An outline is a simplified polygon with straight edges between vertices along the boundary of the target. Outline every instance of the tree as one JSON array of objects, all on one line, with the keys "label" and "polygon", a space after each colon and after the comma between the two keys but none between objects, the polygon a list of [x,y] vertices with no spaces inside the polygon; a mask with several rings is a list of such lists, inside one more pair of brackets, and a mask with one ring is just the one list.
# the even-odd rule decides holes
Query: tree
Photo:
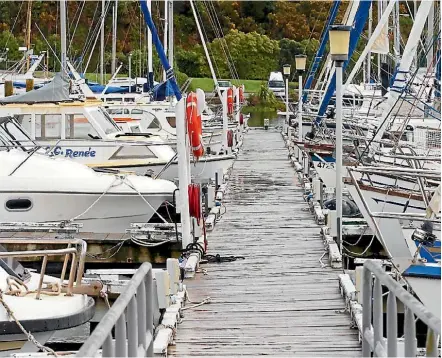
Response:
[{"label": "tree", "polygon": [[274,70],[278,66],[279,46],[278,42],[256,32],[246,33],[235,30],[231,30],[224,38],[226,46],[223,46],[222,39],[215,39],[209,46],[213,57],[216,61],[221,77],[230,78],[232,69],[228,66],[227,55],[227,48],[231,57],[231,63],[235,68],[240,79],[262,79],[267,77],[270,72]]}]

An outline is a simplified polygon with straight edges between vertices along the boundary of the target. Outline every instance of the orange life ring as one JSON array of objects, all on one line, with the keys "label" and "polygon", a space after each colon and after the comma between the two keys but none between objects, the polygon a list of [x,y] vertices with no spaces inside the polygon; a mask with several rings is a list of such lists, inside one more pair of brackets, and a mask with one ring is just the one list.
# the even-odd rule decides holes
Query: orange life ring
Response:
[{"label": "orange life ring", "polygon": [[197,112],[197,95],[192,91],[188,96],[186,102],[187,131],[189,136],[190,143],[193,154],[196,158],[202,157],[204,153],[203,143],[202,138],[202,123],[201,116]]},{"label": "orange life ring", "polygon": [[233,90],[232,88],[228,88],[227,91],[227,113],[230,115],[232,115],[234,110],[233,97]]},{"label": "orange life ring", "polygon": [[244,102],[244,98],[243,87],[241,87],[243,86],[239,87],[239,102],[242,104]]}]

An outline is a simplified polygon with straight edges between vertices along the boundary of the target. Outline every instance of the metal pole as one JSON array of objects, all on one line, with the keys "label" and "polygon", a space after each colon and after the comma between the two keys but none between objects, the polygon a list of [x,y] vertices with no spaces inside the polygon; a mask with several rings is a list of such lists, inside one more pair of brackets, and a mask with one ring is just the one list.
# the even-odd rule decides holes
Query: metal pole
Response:
[{"label": "metal pole", "polygon": [[116,47],[117,27],[117,14],[118,0],[115,0],[114,6],[113,9],[113,24],[112,43],[112,59],[111,70],[112,74],[114,74],[116,69]]},{"label": "metal pole", "polygon": [[[164,26],[163,43],[164,53],[167,54],[168,52],[168,2],[170,1],[166,0],[164,3]],[[163,71],[163,81],[166,81],[166,73],[167,72]]]},{"label": "metal pole", "polygon": [[132,72],[131,63],[132,54],[129,54],[128,58],[129,62],[128,76],[129,78],[129,93],[131,93],[132,78],[131,76]]},{"label": "metal pole", "polygon": [[228,130],[228,125],[227,104],[227,91],[225,90],[222,94],[222,110],[223,128],[222,132],[223,140],[223,145],[225,153],[229,153],[227,136]]},{"label": "metal pole", "polygon": [[100,38],[100,83],[104,85],[104,54],[105,50],[104,39],[104,34],[105,14],[105,0],[102,0],[101,13],[102,19],[101,23]]},{"label": "metal pole", "polygon": [[[201,28],[198,17],[196,13],[195,8],[193,1],[194,0],[189,0],[192,10],[197,27],[205,53],[209,66],[213,80],[215,85],[217,85],[217,81],[213,66],[210,57]],[[218,97],[221,98],[221,92],[219,88],[219,86],[216,86],[218,94]]]},{"label": "metal pole", "polygon": [[337,222],[337,241],[339,245],[341,256],[342,254],[342,147],[343,143],[342,122],[342,69],[343,62],[339,61],[336,61],[336,133],[336,200]]},{"label": "metal pole", "polygon": [[428,17],[427,28],[427,38],[426,45],[429,49],[427,54],[427,58],[426,62],[427,70],[429,69],[433,62],[433,47],[434,25],[434,4],[432,1],[432,3]]},{"label": "metal pole", "polygon": [[[182,230],[182,249],[186,248],[192,241],[191,234],[191,229],[189,211],[188,189],[189,179],[189,175],[188,171],[189,167],[188,158],[189,158],[186,154],[188,150],[186,139],[185,111],[186,99],[182,98],[178,103],[176,107],[176,121],[177,141],[178,163],[179,185],[179,200]],[[194,110],[198,110],[195,107]]]},{"label": "metal pole", "polygon": [[169,0],[168,3],[169,3],[168,10],[168,55],[169,63],[172,68],[174,67],[174,50],[173,39],[174,35],[173,20],[174,15],[173,14],[173,0]]},{"label": "metal pole", "polygon": [[286,114],[285,123],[286,133],[288,136],[289,130],[289,97],[288,84],[289,76],[286,76],[285,83],[285,96]]},{"label": "metal pole", "polygon": [[60,0],[60,14],[61,46],[61,54],[60,58],[61,62],[61,71],[64,76],[65,76],[67,67],[66,62],[66,0]]},{"label": "metal pole", "polygon": [[[303,89],[302,88],[302,73],[300,72],[298,81],[299,85],[298,104],[298,141],[301,142],[303,141],[303,135],[302,114],[302,93]],[[298,160],[299,162],[302,154],[302,150],[300,146],[298,146]]]},{"label": "metal pole", "polygon": [[[367,63],[367,76],[365,80],[369,85],[371,81],[371,51],[369,51],[366,59]],[[370,7],[369,14],[368,33],[368,38],[370,39],[372,35],[373,14],[373,2],[372,5]]]},{"label": "metal pole", "polygon": [[[147,36],[148,56],[148,72],[149,74],[153,73],[153,63],[152,44],[152,34],[149,28],[147,30]],[[147,6],[150,13],[152,13],[151,8],[151,0],[147,0]]]}]

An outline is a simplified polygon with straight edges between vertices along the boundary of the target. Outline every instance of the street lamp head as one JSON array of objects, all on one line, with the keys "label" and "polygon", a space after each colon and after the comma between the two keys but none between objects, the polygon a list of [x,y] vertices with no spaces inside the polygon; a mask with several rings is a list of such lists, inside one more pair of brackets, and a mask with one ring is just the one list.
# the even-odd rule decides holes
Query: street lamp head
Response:
[{"label": "street lamp head", "polygon": [[330,51],[332,61],[342,62],[348,60],[349,49],[350,35],[351,27],[342,25],[334,25],[330,27],[329,33],[330,45]]},{"label": "street lamp head", "polygon": [[286,65],[283,65],[283,72],[284,76],[290,76],[291,68],[292,67],[288,64],[284,64]]},{"label": "street lamp head", "polygon": [[295,58],[296,70],[301,72],[305,71],[306,65],[307,56],[305,55],[296,55]]}]

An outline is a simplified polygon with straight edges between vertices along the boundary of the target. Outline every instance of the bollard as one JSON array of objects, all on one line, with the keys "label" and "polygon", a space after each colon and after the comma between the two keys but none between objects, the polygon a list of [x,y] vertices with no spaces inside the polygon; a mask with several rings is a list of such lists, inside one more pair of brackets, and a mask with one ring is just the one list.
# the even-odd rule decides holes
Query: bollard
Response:
[{"label": "bollard", "polygon": [[34,80],[33,78],[29,78],[27,79],[26,80],[26,92],[28,92],[34,89]]},{"label": "bollard", "polygon": [[13,82],[9,80],[7,81],[5,81],[4,87],[5,97],[7,97],[13,95]]}]

